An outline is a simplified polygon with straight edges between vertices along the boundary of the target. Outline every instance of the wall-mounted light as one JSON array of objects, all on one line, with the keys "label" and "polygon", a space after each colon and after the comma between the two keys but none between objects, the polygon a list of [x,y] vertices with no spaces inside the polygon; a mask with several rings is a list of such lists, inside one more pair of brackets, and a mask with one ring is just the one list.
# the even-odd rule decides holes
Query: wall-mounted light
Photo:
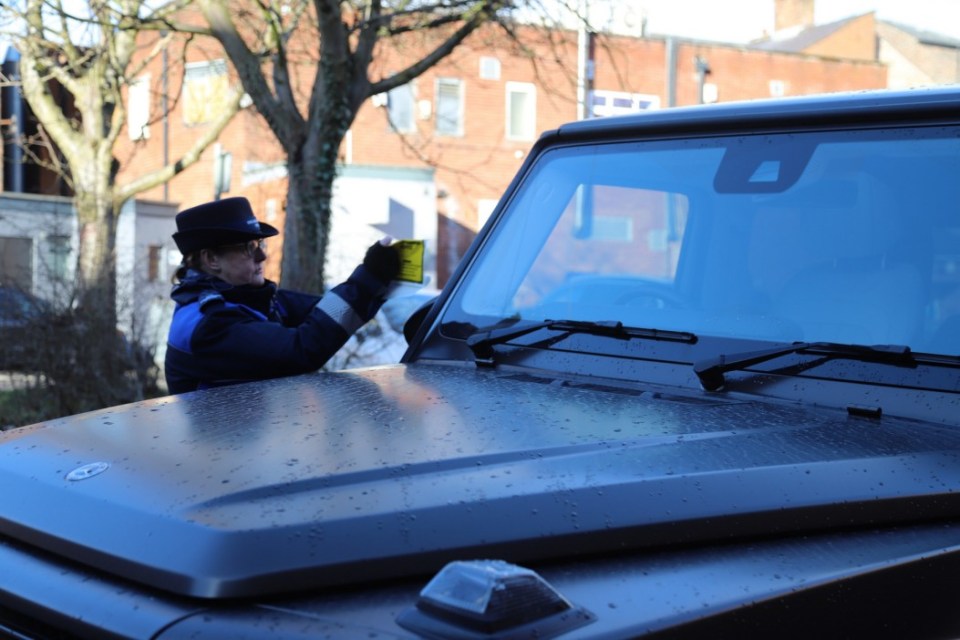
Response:
[{"label": "wall-mounted light", "polygon": [[704,90],[705,80],[706,76],[711,73],[711,69],[707,60],[700,56],[695,56],[695,68],[697,76],[698,88],[698,98],[700,105],[705,102]]}]

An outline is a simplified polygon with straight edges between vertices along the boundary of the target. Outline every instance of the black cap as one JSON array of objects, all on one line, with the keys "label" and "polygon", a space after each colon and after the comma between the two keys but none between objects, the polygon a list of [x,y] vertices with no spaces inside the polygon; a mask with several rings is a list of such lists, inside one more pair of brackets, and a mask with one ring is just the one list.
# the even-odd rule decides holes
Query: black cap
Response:
[{"label": "black cap", "polygon": [[182,211],[176,215],[177,231],[172,236],[183,255],[206,248],[239,243],[250,240],[274,236],[280,232],[274,227],[256,219],[249,201],[243,197],[233,197],[202,204]]}]

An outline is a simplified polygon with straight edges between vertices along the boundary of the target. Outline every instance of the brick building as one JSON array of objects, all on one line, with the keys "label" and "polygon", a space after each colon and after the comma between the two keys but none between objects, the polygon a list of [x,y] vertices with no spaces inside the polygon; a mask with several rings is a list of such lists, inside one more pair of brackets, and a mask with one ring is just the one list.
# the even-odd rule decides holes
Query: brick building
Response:
[{"label": "brick building", "polygon": [[[334,261],[350,266],[362,255],[363,243],[383,232],[427,238],[437,285],[442,284],[493,207],[539,133],[578,117],[578,34],[574,31],[548,33],[531,28],[520,28],[522,47],[504,38],[494,26],[473,35],[446,60],[413,82],[384,96],[374,96],[363,106],[341,149],[342,164],[336,187],[334,227]],[[691,104],[886,87],[956,76],[956,66],[946,69],[948,55],[936,56],[940,47],[956,61],[959,42],[947,45],[876,20],[871,13],[831,25],[812,25],[813,0],[777,0],[778,32],[764,42],[736,45],[638,33],[631,35],[599,34],[594,39],[593,81],[586,107],[588,117]],[[191,47],[184,62],[174,51],[148,68],[130,88],[129,140],[118,153],[123,181],[180,156],[201,133],[222,101],[232,74],[224,54],[210,45]],[[182,209],[223,194],[248,196],[262,217],[282,228],[284,212],[285,168],[280,150],[259,114],[246,107],[197,163],[168,183],[140,195],[144,200],[166,202]],[[167,236],[149,245],[150,271],[161,279],[166,278],[180,257]],[[378,72],[388,74],[406,65],[398,52],[378,57]],[[926,58],[937,58],[945,71],[927,71]],[[270,275],[277,276],[278,251],[271,252]],[[335,264],[329,271],[332,279],[344,271]]]},{"label": "brick building", "polygon": [[887,67],[887,88],[898,89],[960,82],[960,40],[935,33],[888,21],[878,20],[873,12],[847,18],[823,25],[815,25],[812,20],[812,0],[779,0],[784,3],[809,7],[809,11],[788,11],[785,18],[777,23],[778,30],[772,36],[752,44],[755,49],[822,57],[853,60],[876,61]]},{"label": "brick building", "polygon": [[[401,225],[401,229],[428,230],[439,285],[443,283],[541,132],[577,118],[577,32],[548,33],[532,28],[521,29],[522,49],[492,26],[474,35],[451,56],[412,83],[385,96],[375,96],[363,106],[341,149],[341,182],[354,184],[336,204],[334,243],[345,242],[342,220],[364,216],[378,230],[397,228],[397,211],[415,219],[433,218],[433,222]],[[887,83],[887,67],[874,59],[831,57],[667,37],[600,35],[594,40],[594,76],[587,109],[589,117],[689,104],[884,87]],[[131,114],[131,143],[121,156],[122,178],[157,167],[164,157],[175,157],[191,143],[228,86],[229,68],[222,56],[208,49],[184,67],[150,68],[134,91],[130,104],[141,109],[140,115]],[[146,199],[171,200],[184,207],[214,198],[218,154],[229,153],[229,195],[246,195],[269,222],[282,227],[285,172],[282,155],[266,125],[251,108],[241,113],[199,163],[164,186],[143,194]],[[166,118],[157,118],[158,86],[178,87],[185,80],[183,93]],[[385,58],[379,62],[385,73],[402,67],[404,60]],[[418,191],[427,198],[393,197],[390,193]],[[352,250],[355,257],[370,235],[362,233]]]}]

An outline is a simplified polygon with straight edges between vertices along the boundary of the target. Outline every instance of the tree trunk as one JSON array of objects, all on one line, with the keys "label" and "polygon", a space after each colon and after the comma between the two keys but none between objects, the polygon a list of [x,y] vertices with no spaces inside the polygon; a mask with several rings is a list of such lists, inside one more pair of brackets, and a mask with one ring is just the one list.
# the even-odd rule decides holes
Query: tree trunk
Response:
[{"label": "tree trunk", "polygon": [[325,284],[325,262],[331,225],[333,186],[337,171],[338,154],[341,143],[355,116],[355,111],[348,107],[345,88],[339,91],[335,89],[328,90],[325,95],[332,96],[325,105],[318,124],[311,123],[306,141],[299,150],[287,150],[288,164],[288,191],[284,233],[284,252],[281,267],[284,287],[314,293],[323,293]]},{"label": "tree trunk", "polygon": [[99,309],[98,315],[111,317],[116,325],[116,232],[117,216],[112,203],[87,193],[79,192],[75,202],[79,223],[79,246],[77,270],[77,281],[78,297],[81,307],[87,309]]},{"label": "tree trunk", "polygon": [[92,195],[100,190],[93,189],[91,194],[81,193],[75,201],[79,223],[79,247],[76,278],[76,306],[65,311],[64,315],[53,323],[49,343],[54,349],[46,373],[64,411],[74,413],[135,400],[143,395],[129,375],[133,365],[129,343],[117,329],[115,233],[118,213],[111,201]]},{"label": "tree trunk", "polygon": [[[480,26],[493,19],[508,4],[498,0],[471,0],[455,3],[392,3],[377,1],[312,0],[315,22],[300,21],[311,25],[307,37],[317,40],[319,55],[307,64],[318,64],[312,85],[299,83],[299,72],[293,72],[303,60],[301,41],[295,38],[297,21],[273,15],[262,4],[264,37],[252,47],[237,25],[231,3],[225,0],[199,0],[196,4],[204,14],[213,36],[222,44],[245,89],[281,145],[287,159],[288,181],[281,269],[283,287],[321,294],[325,284],[324,269],[331,224],[331,201],[340,145],[365,99],[411,82],[445,58]],[[396,39],[399,44],[417,36],[419,31],[441,34],[434,38],[425,38],[426,54],[395,73],[371,83],[372,63],[383,43]],[[305,106],[299,98],[304,87],[310,91]],[[307,3],[290,3],[295,9],[308,10]]]},{"label": "tree trunk", "polygon": [[328,178],[318,173],[315,168],[302,160],[291,159],[288,165],[288,193],[284,231],[285,235],[282,268],[283,283],[286,288],[318,294],[324,292],[324,258],[329,240],[333,176]]}]

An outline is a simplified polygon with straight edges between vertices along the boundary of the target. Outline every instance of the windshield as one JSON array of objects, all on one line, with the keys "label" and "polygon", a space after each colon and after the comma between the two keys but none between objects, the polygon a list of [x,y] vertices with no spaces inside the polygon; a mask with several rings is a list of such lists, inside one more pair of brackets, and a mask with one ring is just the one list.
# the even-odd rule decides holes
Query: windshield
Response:
[{"label": "windshield", "polygon": [[625,325],[758,340],[910,345],[915,351],[960,354],[960,141],[956,127],[741,136],[572,146],[548,151],[538,160],[490,234],[443,317],[444,332],[452,337],[499,323],[556,319],[621,322]]}]

